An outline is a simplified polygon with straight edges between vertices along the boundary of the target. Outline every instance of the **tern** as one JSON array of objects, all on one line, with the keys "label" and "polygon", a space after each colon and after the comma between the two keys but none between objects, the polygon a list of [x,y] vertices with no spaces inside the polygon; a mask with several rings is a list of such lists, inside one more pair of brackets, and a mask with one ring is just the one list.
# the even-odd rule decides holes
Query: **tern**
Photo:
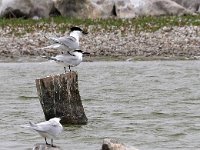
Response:
[{"label": "tern", "polygon": [[83,52],[82,50],[72,50],[74,51],[69,51],[65,54],[61,54],[57,55],[54,57],[48,57],[44,56],[44,57],[50,59],[48,60],[53,60],[60,64],[62,64],[64,67],[65,74],[66,72],[66,67],[68,67],[70,72],[71,72],[71,67],[74,67],[78,65],[82,62],[83,57],[84,53],[85,55],[89,55],[91,53],[87,52]]},{"label": "tern", "polygon": [[[52,145],[50,146],[54,147],[53,143],[53,139],[59,135],[63,130],[63,126],[60,124],[60,120],[62,119],[58,118],[53,118],[48,121],[43,122],[35,124],[36,123],[29,122],[29,124],[30,125],[26,126],[23,127],[27,127],[34,130],[35,131],[37,131],[40,135],[41,136],[44,138],[47,145]],[[47,138],[50,138],[51,140],[51,144],[48,144],[47,142]]]},{"label": "tern", "polygon": [[60,49],[66,51],[74,50],[75,49],[79,49],[80,44],[79,43],[79,39],[83,36],[81,35],[85,35],[89,33],[85,31],[78,27],[71,27],[70,30],[70,35],[68,36],[58,37],[60,38],[54,37],[47,37],[49,40],[53,42],[52,45],[42,48],[43,49],[49,48],[52,49],[50,48],[56,49]]}]

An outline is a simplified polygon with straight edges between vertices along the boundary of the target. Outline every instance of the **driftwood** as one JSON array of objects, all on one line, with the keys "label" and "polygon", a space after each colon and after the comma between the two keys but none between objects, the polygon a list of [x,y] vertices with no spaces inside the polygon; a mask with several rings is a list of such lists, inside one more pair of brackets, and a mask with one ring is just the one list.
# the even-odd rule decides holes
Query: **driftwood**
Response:
[{"label": "driftwood", "polygon": [[51,76],[48,76],[44,78],[38,79],[36,79],[36,85],[39,98],[45,117],[46,121],[54,117],[61,117],[61,123],[64,124],[86,124],[87,122],[87,117],[86,117],[79,93],[78,86],[78,77],[77,73],[72,71],[68,73]]}]

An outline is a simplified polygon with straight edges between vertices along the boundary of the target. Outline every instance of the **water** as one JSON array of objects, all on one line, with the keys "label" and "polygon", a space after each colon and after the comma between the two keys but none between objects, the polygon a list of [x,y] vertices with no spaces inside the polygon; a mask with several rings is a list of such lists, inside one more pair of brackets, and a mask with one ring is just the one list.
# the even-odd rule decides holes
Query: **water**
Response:
[{"label": "water", "polygon": [[[89,120],[87,125],[79,126],[66,126],[62,134],[54,143],[64,149],[77,150],[100,150],[102,142],[105,137],[117,139],[127,145],[131,145],[141,150],[169,150],[167,149],[193,150],[200,149],[200,66],[200,61],[140,61],[138,62],[86,62],[73,69],[78,71],[79,75],[79,88],[86,114]],[[4,150],[26,150],[32,148],[34,144],[44,142],[44,139],[34,132],[20,127],[20,125],[27,124],[28,121],[39,122],[44,121],[44,116],[37,95],[35,84],[35,79],[44,77],[51,74],[58,74],[63,72],[63,68],[52,62],[44,62],[42,63],[0,63],[0,110],[1,114],[0,123],[0,147]]]}]

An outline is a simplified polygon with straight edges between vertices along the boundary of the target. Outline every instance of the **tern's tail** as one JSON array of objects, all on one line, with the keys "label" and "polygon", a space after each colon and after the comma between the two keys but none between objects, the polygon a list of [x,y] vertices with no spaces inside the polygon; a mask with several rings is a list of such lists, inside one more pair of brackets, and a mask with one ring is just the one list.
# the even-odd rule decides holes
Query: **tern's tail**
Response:
[{"label": "tern's tail", "polygon": [[24,125],[20,125],[20,127],[26,128],[30,128],[30,125],[28,124]]},{"label": "tern's tail", "polygon": [[30,127],[36,127],[37,125],[36,124],[31,122],[30,120],[29,123]]},{"label": "tern's tail", "polygon": [[52,43],[58,42],[58,38],[60,37],[53,37],[43,36],[50,41]]},{"label": "tern's tail", "polygon": [[61,45],[59,44],[54,44],[44,47],[40,48],[41,50],[46,49],[56,49],[61,48]]},{"label": "tern's tail", "polygon": [[54,57],[44,56],[42,56],[42,58],[46,58],[45,59],[57,61],[58,60]]},{"label": "tern's tail", "polygon": [[36,127],[36,124],[35,124],[31,122],[28,123],[30,124],[20,125],[20,126],[24,128],[31,128]]},{"label": "tern's tail", "polygon": [[42,49],[56,49],[61,47],[60,43],[56,37],[54,38],[55,37],[50,37],[44,36],[45,38],[49,40],[51,45],[41,48]]}]

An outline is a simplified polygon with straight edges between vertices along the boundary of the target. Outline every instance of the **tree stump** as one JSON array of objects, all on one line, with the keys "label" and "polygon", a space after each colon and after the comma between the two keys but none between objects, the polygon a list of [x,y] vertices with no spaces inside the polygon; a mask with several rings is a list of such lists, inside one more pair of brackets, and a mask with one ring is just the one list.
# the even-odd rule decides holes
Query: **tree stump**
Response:
[{"label": "tree stump", "polygon": [[48,76],[44,78],[40,79],[36,79],[36,85],[39,98],[45,117],[46,121],[54,117],[61,117],[61,123],[64,124],[86,124],[87,122],[87,117],[86,117],[79,93],[78,86],[78,76],[76,72],[73,71],[68,73],[51,76]]}]

